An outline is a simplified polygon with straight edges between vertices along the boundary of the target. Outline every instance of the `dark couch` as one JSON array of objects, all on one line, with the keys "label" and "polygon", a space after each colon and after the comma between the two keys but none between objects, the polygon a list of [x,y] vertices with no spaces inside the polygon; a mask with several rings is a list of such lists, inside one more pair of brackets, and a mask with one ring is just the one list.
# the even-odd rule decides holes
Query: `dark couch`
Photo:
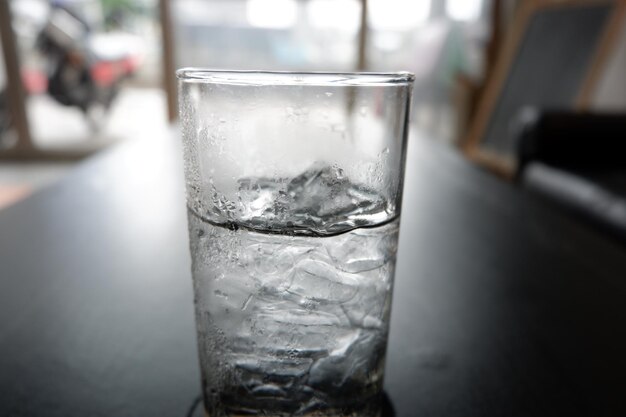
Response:
[{"label": "dark couch", "polygon": [[526,120],[518,136],[518,166],[517,179],[524,188],[546,200],[578,216],[585,221],[626,242],[626,115],[616,114],[600,114],[548,111],[537,113],[535,118]]}]

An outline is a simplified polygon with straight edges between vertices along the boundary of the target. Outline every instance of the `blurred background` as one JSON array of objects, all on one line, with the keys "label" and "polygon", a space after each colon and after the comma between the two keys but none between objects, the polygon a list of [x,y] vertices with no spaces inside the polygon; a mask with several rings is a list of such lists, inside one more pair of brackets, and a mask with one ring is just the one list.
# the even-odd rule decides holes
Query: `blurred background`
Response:
[{"label": "blurred background", "polygon": [[[416,74],[412,123],[415,134],[427,140],[439,141],[495,175],[546,194],[543,173],[534,166],[544,166],[594,184],[606,184],[596,170],[589,174],[589,165],[610,167],[610,191],[626,196],[622,159],[615,157],[605,164],[606,154],[624,154],[621,138],[626,139],[622,114],[626,109],[626,33],[623,22],[624,1],[426,0],[8,0],[0,6],[1,47],[0,61],[0,207],[5,207],[63,176],[80,160],[117,142],[165,136],[176,115],[174,69],[192,65],[220,69],[250,69],[320,71],[410,71]],[[588,133],[604,129],[606,138],[589,164],[577,164],[588,154],[589,141],[573,149],[556,140],[546,147],[541,137],[569,137],[586,129]],[[579,193],[567,198],[581,204]],[[567,129],[554,131],[555,124]],[[581,121],[580,112],[590,116]]]}]

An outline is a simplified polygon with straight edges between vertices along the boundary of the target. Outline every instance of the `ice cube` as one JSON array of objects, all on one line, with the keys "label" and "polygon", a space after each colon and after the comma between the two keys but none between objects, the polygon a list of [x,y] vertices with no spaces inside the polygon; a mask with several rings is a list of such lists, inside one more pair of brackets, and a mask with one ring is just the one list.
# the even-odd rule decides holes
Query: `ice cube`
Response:
[{"label": "ice cube", "polygon": [[357,281],[353,278],[344,274],[331,266],[324,262],[313,260],[302,260],[295,269],[291,278],[291,283],[287,291],[305,298],[325,303],[338,303],[345,302],[353,298],[358,291]]},{"label": "ice cube", "polygon": [[313,364],[309,372],[308,385],[321,390],[338,389],[346,388],[348,380],[366,380],[369,376],[365,374],[368,370],[377,369],[373,364],[380,360],[384,349],[384,341],[376,333],[357,330],[353,335],[345,337],[329,356],[318,359]]},{"label": "ice cube", "polygon": [[[285,178],[244,178],[239,180],[239,195],[237,219],[230,219],[257,229],[278,230],[291,229],[302,233],[306,230],[321,234],[336,233],[367,224],[384,221],[389,218],[389,211],[385,199],[374,190],[362,184],[353,184],[339,166],[318,162],[305,171],[289,180]],[[232,202],[224,202],[217,198],[214,203],[218,212],[228,210],[230,214],[234,213]]]}]

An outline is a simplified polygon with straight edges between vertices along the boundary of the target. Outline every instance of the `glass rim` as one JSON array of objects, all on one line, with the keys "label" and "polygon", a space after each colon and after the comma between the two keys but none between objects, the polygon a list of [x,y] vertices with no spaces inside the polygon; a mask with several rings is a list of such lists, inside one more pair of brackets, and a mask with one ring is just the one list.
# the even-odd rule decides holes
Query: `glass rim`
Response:
[{"label": "glass rim", "polygon": [[294,86],[374,86],[397,85],[411,85],[415,79],[415,74],[406,71],[392,72],[338,72],[316,71],[277,71],[255,70],[229,70],[188,67],[176,70],[176,78],[181,82],[259,86],[285,85]]}]

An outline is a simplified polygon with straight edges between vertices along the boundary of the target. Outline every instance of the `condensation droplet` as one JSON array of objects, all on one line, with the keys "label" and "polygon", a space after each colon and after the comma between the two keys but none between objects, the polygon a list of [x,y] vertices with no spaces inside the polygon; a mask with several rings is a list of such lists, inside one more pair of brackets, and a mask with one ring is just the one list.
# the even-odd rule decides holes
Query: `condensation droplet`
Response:
[{"label": "condensation droplet", "polygon": [[325,92],[325,95],[328,97],[332,97],[333,95],[333,93],[329,92]]},{"label": "condensation droplet", "polygon": [[219,290],[216,290],[214,291],[215,295],[216,295],[223,298],[228,299],[228,294],[223,292]]}]

